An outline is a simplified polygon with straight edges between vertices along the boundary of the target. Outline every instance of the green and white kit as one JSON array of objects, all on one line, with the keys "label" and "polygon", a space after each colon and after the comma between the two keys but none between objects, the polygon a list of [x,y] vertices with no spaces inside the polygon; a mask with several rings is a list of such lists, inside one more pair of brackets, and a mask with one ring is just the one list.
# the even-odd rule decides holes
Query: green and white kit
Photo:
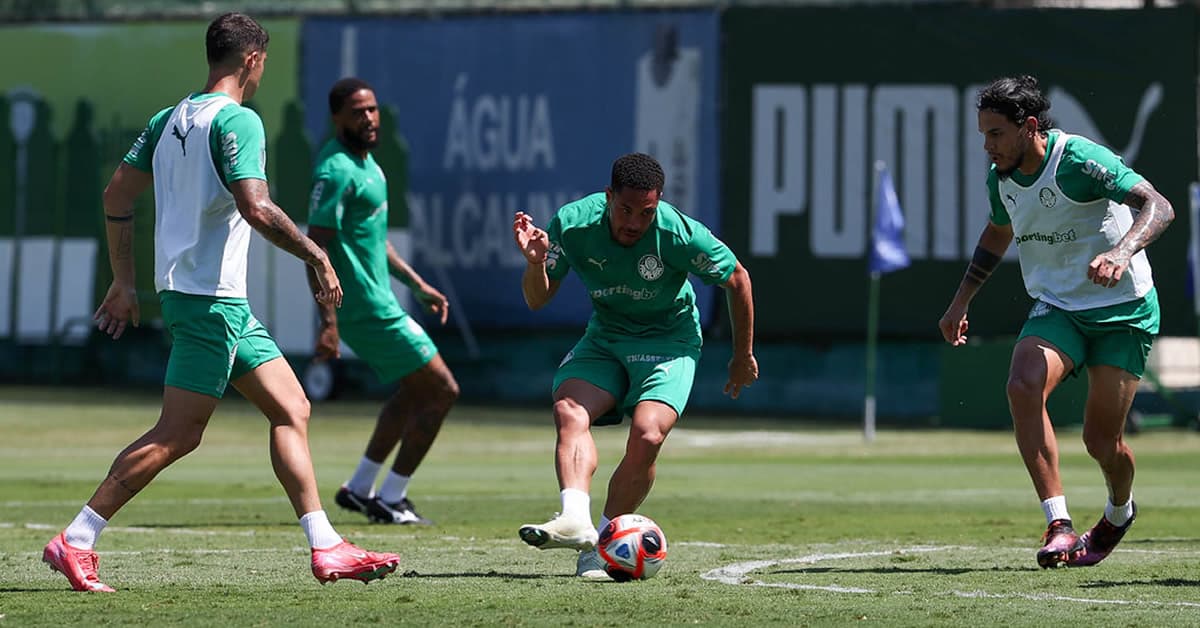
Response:
[{"label": "green and white kit", "polygon": [[1133,212],[1122,203],[1134,186],[1145,180],[1110,150],[1083,137],[1052,130],[1048,133],[1046,157],[1038,171],[1030,176],[1017,171],[1001,178],[993,165],[987,181],[993,224],[1011,224],[1027,291],[1036,301],[1020,336],[1038,336],[1054,344],[1071,358],[1077,371],[1088,365],[1103,364],[1116,366],[1140,377],[1159,323],[1159,309],[1150,266],[1144,250],[1134,255],[1121,280],[1113,287],[1098,286],[1087,277],[1088,265],[1095,257],[1114,248],[1133,223]]}]

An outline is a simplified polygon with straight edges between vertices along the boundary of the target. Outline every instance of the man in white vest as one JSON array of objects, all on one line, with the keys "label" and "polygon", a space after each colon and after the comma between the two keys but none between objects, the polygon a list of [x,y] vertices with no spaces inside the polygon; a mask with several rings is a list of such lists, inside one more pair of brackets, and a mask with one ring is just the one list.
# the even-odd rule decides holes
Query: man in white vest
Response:
[{"label": "man in white vest", "polygon": [[[992,165],[987,181],[991,214],[967,271],[939,325],[945,340],[957,347],[966,342],[968,304],[999,263],[1011,242],[1016,241],[1024,284],[1034,302],[1013,352],[1007,389],[1017,444],[1042,505],[1048,526],[1036,558],[1041,567],[1092,566],[1108,556],[1133,523],[1136,513],[1132,492],[1135,457],[1121,435],[1159,323],[1159,306],[1145,249],[1174,220],[1173,206],[1145,179],[1110,150],[1088,139],[1049,128],[1049,102],[1032,76],[998,78],[980,91],[977,104],[979,129]],[[1108,502],[1098,523],[1082,535],[1076,535],[1067,507],[1058,466],[1058,448],[1045,400],[1061,381],[1086,370],[1089,384],[1082,435],[1086,448],[1102,469],[1108,489]]]},{"label": "man in white vest", "polygon": [[400,562],[397,554],[366,552],[345,541],[331,525],[321,505],[308,446],[307,428],[310,406],[297,379],[266,329],[250,313],[246,292],[246,262],[251,229],[313,267],[319,279],[318,301],[339,305],[343,291],[324,251],[304,235],[270,198],[265,173],[265,133],[259,116],[241,104],[255,94],[263,74],[269,37],[257,21],[232,12],[214,19],[205,36],[210,75],[204,88],[156,114],[120,164],[104,192],[103,202],[113,282],[95,316],[100,329],[118,339],[128,324],[139,325],[133,254],[133,201],[153,183],[155,198],[155,287],[161,302],[164,326],[174,338],[166,372],[161,415],[156,425],[119,453],[105,478],[71,524],[45,547],[42,560],[66,576],[75,591],[114,591],[99,579],[95,541],[112,516],[162,470],[198,446],[207,423],[228,384],[262,410],[270,424],[271,462],[310,543],[312,573],[321,583],[347,578],[368,582],[393,572]]}]

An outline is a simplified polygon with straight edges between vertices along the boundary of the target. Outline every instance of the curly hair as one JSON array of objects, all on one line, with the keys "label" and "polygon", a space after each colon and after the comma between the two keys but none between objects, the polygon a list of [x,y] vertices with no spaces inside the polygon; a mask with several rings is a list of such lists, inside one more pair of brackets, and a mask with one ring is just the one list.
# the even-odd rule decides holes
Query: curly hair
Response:
[{"label": "curly hair", "polygon": [[1051,105],[1049,99],[1041,93],[1038,80],[1034,76],[1023,75],[1012,77],[1004,77],[996,79],[979,91],[977,101],[977,110],[989,110],[1000,114],[1017,125],[1023,124],[1025,119],[1031,116],[1037,118],[1039,133],[1043,135],[1054,124],[1048,114]]},{"label": "curly hair", "polygon": [[642,153],[631,153],[622,156],[613,162],[610,187],[615,191],[619,191],[624,188],[630,188],[638,190],[654,190],[662,193],[665,181],[665,176],[661,166],[652,156]]},{"label": "curly hair", "polygon": [[337,114],[342,108],[347,98],[357,92],[364,89],[374,91],[370,84],[364,80],[354,77],[347,77],[339,80],[332,86],[328,95],[328,102],[331,114]]}]

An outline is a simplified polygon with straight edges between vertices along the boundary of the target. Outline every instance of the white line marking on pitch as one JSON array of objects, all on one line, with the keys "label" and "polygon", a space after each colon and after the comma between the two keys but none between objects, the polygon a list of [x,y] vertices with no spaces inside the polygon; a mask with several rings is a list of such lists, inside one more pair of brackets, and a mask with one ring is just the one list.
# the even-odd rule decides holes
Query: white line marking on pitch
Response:
[{"label": "white line marking on pitch", "polygon": [[[963,546],[917,546],[896,550],[836,553],[819,553],[797,558],[750,561],[725,566],[700,574],[702,579],[725,584],[801,590],[813,590],[837,593],[872,594],[883,592],[875,589],[851,587],[814,585],[795,583],[769,583],[747,577],[752,572],[777,565],[794,564],[810,564],[818,562],[870,557],[889,556],[899,553],[926,553],[945,550],[975,550],[979,548]],[[1048,594],[996,593],[981,591],[969,591],[949,590],[939,594],[967,598],[1010,599],[1024,599],[1036,601],[1058,601],[1078,603],[1119,605],[1138,605],[1200,608],[1200,602],[1170,602],[1146,600],[1130,600],[1083,598]],[[911,595],[911,592],[895,591],[892,595]]]}]

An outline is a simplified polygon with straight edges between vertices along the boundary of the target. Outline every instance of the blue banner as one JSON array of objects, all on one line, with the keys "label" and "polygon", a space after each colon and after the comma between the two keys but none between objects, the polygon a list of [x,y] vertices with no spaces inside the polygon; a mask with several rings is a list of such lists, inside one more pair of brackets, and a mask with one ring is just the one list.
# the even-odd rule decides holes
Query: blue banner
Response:
[{"label": "blue banner", "polygon": [[[398,128],[410,147],[410,227],[413,245],[411,262],[434,286],[447,282],[474,328],[497,328],[583,325],[592,309],[581,283],[571,275],[549,307],[531,314],[524,302],[519,284],[524,263],[512,240],[511,223],[515,211],[527,211],[543,228],[559,206],[606,187],[614,158],[639,149],[660,159],[668,180],[662,197],[719,233],[716,103],[718,19],[715,12],[666,13],[592,13],[420,19],[313,18],[303,23],[301,92],[306,106],[306,125],[313,138],[329,136],[327,90],[339,77],[355,75],[371,83],[381,104],[396,107]],[[703,323],[711,319],[718,291],[696,282]]]}]

